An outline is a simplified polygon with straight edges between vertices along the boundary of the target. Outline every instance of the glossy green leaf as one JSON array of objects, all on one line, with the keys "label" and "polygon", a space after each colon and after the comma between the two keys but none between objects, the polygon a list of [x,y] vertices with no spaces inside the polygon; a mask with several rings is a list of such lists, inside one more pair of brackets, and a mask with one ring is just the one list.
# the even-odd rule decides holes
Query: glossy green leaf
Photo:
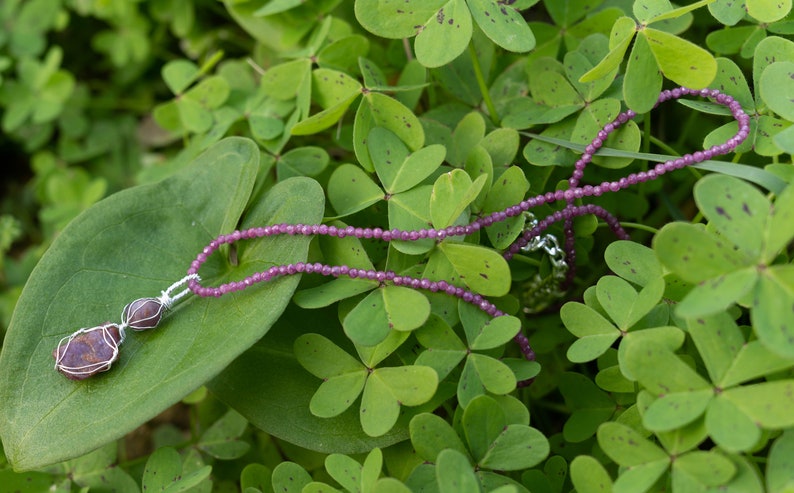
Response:
[{"label": "glossy green leaf", "polygon": [[503,296],[508,292],[511,280],[508,264],[501,255],[490,249],[475,245],[445,241],[438,246],[449,261],[459,277],[469,289],[484,296]]},{"label": "glossy green leaf", "polygon": [[652,28],[647,28],[640,32],[647,39],[661,71],[665,77],[676,83],[692,88],[698,89],[708,86],[716,76],[717,64],[713,56],[706,50],[692,43],[674,35]]},{"label": "glossy green leaf", "polygon": [[455,450],[463,454],[468,454],[467,449],[461,439],[449,423],[439,416],[429,413],[423,413],[415,416],[411,421],[409,426],[412,445],[420,457],[429,462],[435,462],[439,454],[445,450]]},{"label": "glossy green leaf", "polygon": [[480,28],[495,44],[508,51],[522,53],[532,50],[535,45],[535,38],[533,33],[522,16],[520,12],[508,5],[504,5],[492,0],[467,0],[472,16]]},{"label": "glossy green leaf", "polygon": [[472,36],[472,18],[465,0],[450,0],[433,15],[429,18],[421,31],[416,37],[415,46],[417,60],[426,67],[434,68],[447,64],[459,56],[466,48]]},{"label": "glossy green leaf", "polygon": [[599,444],[607,456],[623,467],[632,467],[659,461],[669,461],[668,455],[656,445],[652,443],[635,430],[625,425],[614,422],[606,422],[599,427],[597,435]]},{"label": "glossy green leaf", "polygon": [[437,456],[436,467],[436,476],[438,484],[438,491],[441,493],[479,493],[481,490],[479,482],[473,468],[468,459],[464,454],[456,450],[449,449],[443,451]]},{"label": "glossy green leaf", "polygon": [[747,451],[757,444],[761,436],[761,429],[752,419],[737,408],[731,401],[720,396],[716,396],[708,405],[705,417],[705,425],[712,440],[722,448],[730,452],[736,452]]},{"label": "glossy green leaf", "polygon": [[684,280],[694,283],[701,282],[742,268],[752,264],[752,260],[738,252],[727,242],[702,228],[694,225],[682,223],[672,223],[664,226],[657,234],[653,242],[653,246],[661,262]]},{"label": "glossy green leaf", "polygon": [[355,0],[355,12],[356,18],[365,29],[379,36],[394,39],[411,37],[417,34],[419,30],[416,26],[422,26],[432,17],[436,15],[439,9],[445,4],[447,0],[387,0]]},{"label": "glossy green leaf", "polygon": [[384,198],[384,192],[370,177],[366,172],[359,167],[351,164],[343,164],[335,169],[328,182],[327,191],[329,201],[339,216],[346,216],[364,209]]},{"label": "glossy green leaf", "polygon": [[405,366],[401,367],[377,368],[370,375],[365,386],[359,413],[363,430],[367,435],[375,437],[383,435],[393,428],[398,419],[401,405],[414,406],[425,403],[433,397],[437,387],[437,379],[435,371],[431,368],[419,366]]},{"label": "glossy green leaf", "polygon": [[591,456],[585,455],[579,455],[572,460],[570,466],[570,474],[571,480],[574,486],[579,493],[607,493],[613,491],[613,484],[608,472],[604,468],[600,461]]},{"label": "glossy green leaf", "polygon": [[[91,314],[99,320],[108,320],[134,296],[151,296],[184,275],[184,264],[215,235],[235,229],[249,196],[257,166],[258,151],[250,140],[226,139],[207,151],[189,168],[163,183],[128,190],[100,203],[73,222],[62,240],[53,244],[30,279],[5,340],[0,367],[29,368],[38,376],[34,386],[28,381],[23,391],[19,386],[17,372],[3,372],[2,406],[13,406],[2,414],[8,419],[0,425],[7,457],[18,467],[36,467],[88,451],[127,432],[175,402],[225,367],[232,359],[260,338],[280,315],[298,279],[282,279],[253,289],[257,294],[230,295],[220,300],[190,300],[179,305],[159,331],[129,337],[114,372],[77,384],[52,371],[49,353],[64,335],[91,322]],[[320,218],[322,199],[316,183],[305,180],[291,180],[273,189],[266,199],[252,207],[242,222],[242,227],[278,222],[316,222]],[[236,269],[215,260],[210,273],[202,272],[207,283],[242,278],[275,263],[300,261],[307,238],[269,238],[240,248]],[[244,311],[235,320],[235,337],[230,339],[216,327],[229,323],[223,306],[234,306]],[[27,336],[15,326],[38,327],[44,338]],[[156,238],[167,254],[151,256],[149,249]],[[104,409],[101,418],[83,416],[98,405]],[[46,292],[49,310],[41,310],[42,292]],[[156,383],[146,376],[154,372],[160,375]],[[260,296],[267,296],[269,303],[262,305]],[[76,424],[92,422],[90,429]],[[85,309],[73,311],[76,302]],[[49,437],[45,440],[37,438],[41,432]],[[46,451],[37,449],[46,442]],[[213,309],[201,307],[211,302]],[[85,299],[96,300],[86,306]]]},{"label": "glossy green leaf", "polygon": [[794,281],[794,269],[787,267],[767,270],[760,276],[754,292],[753,310],[751,312],[751,319],[756,334],[761,342],[773,352],[786,358],[794,358]]},{"label": "glossy green leaf", "polygon": [[794,404],[794,379],[767,382],[753,385],[741,386],[725,390],[722,395],[730,401],[733,405],[759,425],[765,428],[774,429],[786,428],[794,425],[794,415],[790,412]]},{"label": "glossy green leaf", "polygon": [[794,488],[794,478],[791,473],[794,468],[794,433],[789,430],[778,437],[772,445],[766,470],[766,479],[768,491],[773,492],[787,492]]},{"label": "glossy green leaf", "polygon": [[694,196],[700,210],[716,230],[744,252],[751,258],[756,258],[761,254],[764,227],[770,207],[769,201],[754,187],[739,179],[727,175],[714,174],[704,178],[697,183],[694,189]]},{"label": "glossy green leaf", "polygon": [[682,318],[704,317],[725,311],[734,303],[752,290],[758,278],[758,274],[754,266],[724,274],[702,282],[693,288],[676,307],[676,314]]},{"label": "glossy green leaf", "polygon": [[638,36],[629,56],[623,86],[623,95],[627,106],[638,113],[645,113],[651,110],[657,102],[658,97],[662,84],[662,76],[646,36]]}]

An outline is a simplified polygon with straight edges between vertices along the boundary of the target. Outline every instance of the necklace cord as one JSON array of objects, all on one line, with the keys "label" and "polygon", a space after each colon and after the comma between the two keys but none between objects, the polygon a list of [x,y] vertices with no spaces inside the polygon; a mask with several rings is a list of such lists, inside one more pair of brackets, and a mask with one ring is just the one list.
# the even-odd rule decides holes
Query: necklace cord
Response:
[{"label": "necklace cord", "polygon": [[[565,240],[562,248],[567,269],[559,282],[563,291],[572,283],[575,273],[574,218],[586,214],[592,214],[602,219],[619,239],[630,239],[616,217],[602,207],[593,204],[575,205],[577,199],[596,197],[657,178],[666,173],[731,152],[750,135],[750,118],[734,98],[715,89],[696,90],[681,87],[661,92],[656,105],[688,95],[710,98],[716,103],[727,107],[738,124],[738,132],[721,144],[657,164],[651,169],[630,174],[617,180],[603,182],[597,185],[580,184],[586,167],[611,134],[637,115],[633,110],[624,111],[599,131],[576,162],[568,183],[568,188],[531,197],[504,209],[478,218],[467,225],[413,230],[329,226],[324,224],[279,224],[236,231],[216,237],[192,261],[185,277],[164,290],[159,298],[147,298],[136,300],[124,307],[121,325],[108,323],[89,329],[84,328],[62,339],[53,354],[56,360],[55,369],[72,379],[82,379],[108,369],[118,356],[118,347],[124,339],[124,329],[144,330],[156,327],[163,312],[190,292],[200,297],[217,297],[283,276],[305,273],[317,273],[325,276],[372,280],[380,283],[445,293],[471,304],[494,318],[506,314],[481,295],[446,281],[400,275],[393,271],[354,268],[344,265],[302,262],[274,266],[240,280],[213,287],[202,286],[198,271],[207,259],[222,245],[244,240],[283,235],[298,236],[322,235],[341,238],[352,236],[361,239],[375,239],[387,242],[432,239],[440,242],[449,237],[468,236],[483,228],[523,214],[541,205],[565,201],[564,207],[539,220],[533,220],[523,232],[502,254],[507,261],[522,251],[532,251],[539,243],[540,235],[553,224],[562,221]],[[514,339],[525,359],[534,361],[535,354],[526,336],[520,330]],[[100,351],[108,357],[96,363],[83,363],[93,358]],[[187,288],[175,294],[171,293],[185,284]],[[519,382],[519,386],[526,386],[531,380]]]}]

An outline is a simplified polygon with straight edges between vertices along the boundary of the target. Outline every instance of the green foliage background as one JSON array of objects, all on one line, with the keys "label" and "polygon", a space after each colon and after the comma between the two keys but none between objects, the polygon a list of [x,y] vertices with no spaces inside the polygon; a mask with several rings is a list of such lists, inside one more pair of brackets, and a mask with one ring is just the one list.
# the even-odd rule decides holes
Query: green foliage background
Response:
[{"label": "green foliage background", "polygon": [[[182,491],[519,492],[676,491],[788,492],[794,490],[794,281],[789,248],[794,235],[794,82],[794,19],[791,0],[702,0],[683,5],[657,0],[150,0],[7,0],[0,4],[0,148],[4,157],[0,219],[0,491]],[[640,115],[612,135],[585,174],[584,183],[600,184],[727,140],[737,129],[723,107],[693,98],[653,108],[661,88],[717,88],[738,100],[751,118],[751,136],[731,155],[591,200],[623,220],[634,241],[617,241],[593,215],[576,219],[576,279],[564,296],[543,288],[554,282],[550,260],[540,252],[521,254],[508,263],[499,254],[523,231],[525,217],[513,218],[463,239],[380,242],[351,238],[279,238],[250,242],[216,254],[201,275],[215,286],[281,263],[307,260],[449,281],[486,296],[508,315],[494,320],[449,296],[357,279],[294,276],[217,300],[188,300],[153,334],[133,334],[112,371],[82,383],[68,381],[53,371],[50,353],[61,337],[85,324],[113,319],[128,300],[155,294],[178,278],[209,239],[230,230],[280,222],[414,229],[464,224],[532,196],[565,187],[574,162],[599,129],[628,107]],[[511,339],[520,331],[529,337],[538,361],[525,362]],[[532,212],[540,219],[559,207],[548,204]]]}]

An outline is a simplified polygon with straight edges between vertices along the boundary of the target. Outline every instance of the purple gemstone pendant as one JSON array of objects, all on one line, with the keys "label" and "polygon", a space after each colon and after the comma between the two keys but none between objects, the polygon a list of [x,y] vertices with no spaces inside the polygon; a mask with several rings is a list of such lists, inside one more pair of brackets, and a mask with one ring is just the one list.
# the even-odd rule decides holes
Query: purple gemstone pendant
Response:
[{"label": "purple gemstone pendant", "polygon": [[58,346],[52,353],[55,360],[55,369],[71,380],[81,380],[110,369],[112,363],[118,359],[118,349],[123,337],[118,325],[109,322],[103,325],[87,329],[82,329],[62,339]]},{"label": "purple gemstone pendant", "polygon": [[122,312],[122,326],[126,326],[138,331],[152,329],[158,325],[162,317],[165,307],[163,303],[159,299],[153,298],[142,298],[134,301],[125,306]]}]

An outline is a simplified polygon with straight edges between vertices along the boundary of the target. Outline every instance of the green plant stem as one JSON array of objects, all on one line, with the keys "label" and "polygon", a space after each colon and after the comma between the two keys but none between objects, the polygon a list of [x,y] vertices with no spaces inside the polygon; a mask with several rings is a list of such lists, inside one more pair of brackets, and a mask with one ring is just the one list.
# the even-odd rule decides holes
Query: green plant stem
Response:
[{"label": "green plant stem", "polygon": [[470,42],[468,47],[476,79],[485,104],[492,122],[497,125],[499,124],[499,117],[489,93],[487,85],[482,72],[474,45]]},{"label": "green plant stem", "polygon": [[[626,228],[630,228],[644,231],[648,232],[655,235],[658,231],[658,229],[650,226],[645,225],[641,223],[629,222],[620,222],[621,226],[625,229]],[[597,228],[605,228],[610,227],[604,222],[599,222]]]}]

